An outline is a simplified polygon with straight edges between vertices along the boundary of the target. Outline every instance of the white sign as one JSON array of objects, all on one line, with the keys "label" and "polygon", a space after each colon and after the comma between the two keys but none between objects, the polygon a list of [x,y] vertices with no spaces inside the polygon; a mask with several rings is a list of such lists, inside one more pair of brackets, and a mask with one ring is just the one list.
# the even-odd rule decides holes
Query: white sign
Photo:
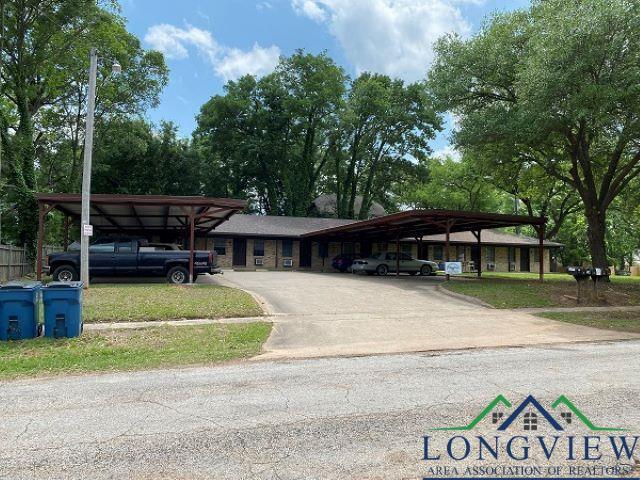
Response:
[{"label": "white sign", "polygon": [[84,226],[83,224],[83,236],[85,236],[89,237],[93,236],[93,226],[89,224],[85,224]]},{"label": "white sign", "polygon": [[446,274],[451,275],[462,274],[462,262],[445,262],[445,272]]}]

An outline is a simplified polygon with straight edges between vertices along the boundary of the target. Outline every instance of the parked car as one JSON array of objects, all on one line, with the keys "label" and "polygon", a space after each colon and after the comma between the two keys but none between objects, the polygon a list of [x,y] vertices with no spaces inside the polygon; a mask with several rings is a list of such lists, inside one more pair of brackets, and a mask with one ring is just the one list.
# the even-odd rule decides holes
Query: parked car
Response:
[{"label": "parked car", "polygon": [[[128,276],[165,276],[169,283],[182,284],[189,281],[189,270],[190,252],[179,250],[166,250],[144,251],[149,245],[146,239],[127,237],[106,237],[97,239],[89,246],[89,273],[91,277]],[[50,272],[56,281],[75,281],[79,279],[80,265],[80,253],[76,251],[61,252],[48,255],[45,271]],[[216,264],[216,256],[214,252],[208,251],[194,251],[194,275],[209,273],[221,273]]]},{"label": "parked car", "polygon": [[343,273],[349,271],[354,260],[360,258],[360,256],[356,254],[350,254],[344,253],[340,254],[333,258],[332,263],[332,267],[338,270]]},{"label": "parked car", "polygon": [[[354,260],[351,267],[354,274],[360,273],[384,275],[390,272],[396,272],[397,261],[396,260],[396,252],[382,252],[367,258],[359,259]],[[431,261],[414,259],[410,255],[400,252],[399,269],[401,273],[407,273],[414,275],[419,273],[422,275],[436,275],[438,268],[437,263]]]}]

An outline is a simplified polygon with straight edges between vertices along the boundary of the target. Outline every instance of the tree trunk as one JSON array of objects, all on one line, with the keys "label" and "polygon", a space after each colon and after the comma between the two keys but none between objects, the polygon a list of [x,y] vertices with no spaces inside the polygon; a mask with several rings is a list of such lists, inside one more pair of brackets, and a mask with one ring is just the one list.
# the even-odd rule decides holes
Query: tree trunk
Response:
[{"label": "tree trunk", "polygon": [[606,251],[606,214],[598,209],[594,208],[587,208],[585,213],[588,225],[587,232],[589,243],[592,262],[593,267],[600,268],[608,268],[608,263]]}]

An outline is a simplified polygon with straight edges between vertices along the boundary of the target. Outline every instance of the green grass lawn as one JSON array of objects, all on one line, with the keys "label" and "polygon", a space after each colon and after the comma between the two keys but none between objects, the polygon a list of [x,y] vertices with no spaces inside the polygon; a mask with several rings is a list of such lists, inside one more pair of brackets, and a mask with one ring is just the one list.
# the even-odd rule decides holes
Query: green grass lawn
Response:
[{"label": "green grass lawn", "polygon": [[[538,276],[534,273],[486,273],[481,280],[470,276],[457,277],[443,287],[455,292],[475,297],[497,308],[546,307],[569,307],[578,306],[575,298],[577,294],[576,282],[569,274],[545,274],[545,283],[541,284],[537,281]],[[583,305],[617,305],[621,306],[640,305],[640,277],[612,277],[610,284],[604,284],[601,289],[603,300],[584,303]]]},{"label": "green grass lawn", "polygon": [[89,290],[84,292],[84,305],[83,314],[85,322],[120,322],[204,318],[219,318],[260,316],[263,312],[252,296],[240,290],[213,285],[177,286],[165,284],[93,284]]},{"label": "green grass lawn", "polygon": [[539,316],[555,320],[597,328],[627,332],[640,333],[640,311],[612,311],[610,312],[547,312],[539,314]]},{"label": "green grass lawn", "polygon": [[271,324],[263,322],[243,324],[219,324],[192,326],[169,326],[96,332],[85,332],[81,337],[73,339],[55,340],[44,338],[15,342],[0,342],[0,380],[26,376],[144,369],[203,364],[211,364],[249,357],[259,353],[271,330]]}]

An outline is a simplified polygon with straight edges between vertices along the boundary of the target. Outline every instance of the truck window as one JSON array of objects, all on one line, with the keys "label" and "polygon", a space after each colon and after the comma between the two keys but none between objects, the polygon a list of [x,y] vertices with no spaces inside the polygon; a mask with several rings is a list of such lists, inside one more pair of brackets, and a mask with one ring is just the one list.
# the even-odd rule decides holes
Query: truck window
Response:
[{"label": "truck window", "polygon": [[95,253],[114,253],[115,251],[115,243],[113,242],[107,242],[105,243],[97,243],[90,246],[90,252]]},{"label": "truck window", "polygon": [[130,253],[134,252],[133,243],[132,241],[122,241],[124,242],[119,242],[117,243],[117,247],[118,253]]}]

